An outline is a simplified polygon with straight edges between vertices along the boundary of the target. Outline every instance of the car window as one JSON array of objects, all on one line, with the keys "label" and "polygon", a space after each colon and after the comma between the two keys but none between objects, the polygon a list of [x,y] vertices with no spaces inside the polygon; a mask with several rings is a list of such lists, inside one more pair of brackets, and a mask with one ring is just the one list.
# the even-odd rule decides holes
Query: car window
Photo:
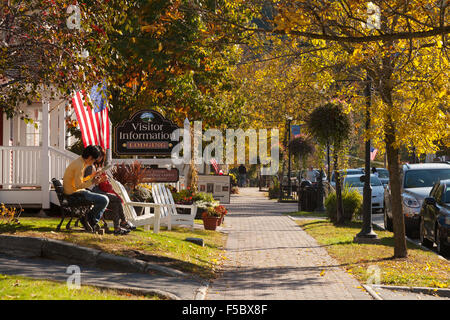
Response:
[{"label": "car window", "polygon": [[379,179],[380,178],[385,178],[385,179],[389,178],[389,171],[387,170],[377,169]]},{"label": "car window", "polygon": [[359,176],[355,177],[346,177],[344,180],[344,185],[346,185],[358,188],[359,187],[363,187],[364,183],[360,181],[360,180]]},{"label": "car window", "polygon": [[447,185],[446,188],[446,190],[444,194],[443,195],[443,202],[446,203],[450,203],[450,185]]},{"label": "car window", "polygon": [[450,169],[425,169],[423,170],[410,170],[405,172],[404,181],[404,188],[413,188],[432,187],[435,182],[442,180],[450,179]]},{"label": "car window", "polygon": [[372,175],[370,179],[370,184],[373,186],[382,186],[382,183],[380,179],[376,177],[372,177]]}]

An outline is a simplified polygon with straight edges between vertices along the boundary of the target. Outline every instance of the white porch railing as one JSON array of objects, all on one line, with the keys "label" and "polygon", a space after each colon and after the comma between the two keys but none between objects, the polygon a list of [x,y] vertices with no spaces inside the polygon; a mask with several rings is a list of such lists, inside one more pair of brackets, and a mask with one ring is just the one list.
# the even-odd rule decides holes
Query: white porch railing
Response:
[{"label": "white porch railing", "polygon": [[4,187],[8,187],[15,186],[19,187],[26,186],[40,186],[41,156],[41,147],[28,147],[6,146],[0,146],[0,165],[1,169],[0,184]]},{"label": "white porch railing", "polygon": [[3,188],[20,187],[41,186],[41,172],[44,162],[48,162],[48,164],[51,176],[60,179],[63,177],[66,168],[70,162],[78,156],[68,151],[62,151],[49,146],[49,157],[46,159],[42,157],[42,147],[0,146],[0,184]]},{"label": "white porch railing", "polygon": [[65,150],[60,150],[49,146],[50,166],[50,177],[53,178],[62,179],[64,175],[65,170],[72,160],[77,159],[78,155],[69,151]]}]

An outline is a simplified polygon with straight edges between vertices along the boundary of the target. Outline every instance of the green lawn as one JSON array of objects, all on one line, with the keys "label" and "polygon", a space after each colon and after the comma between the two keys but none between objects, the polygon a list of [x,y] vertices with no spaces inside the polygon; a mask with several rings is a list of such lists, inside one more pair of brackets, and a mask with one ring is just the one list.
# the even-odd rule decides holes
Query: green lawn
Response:
[{"label": "green lawn", "polygon": [[[105,251],[114,254],[132,257],[159,264],[197,275],[207,279],[215,278],[225,258],[223,249],[226,239],[224,234],[216,231],[196,230],[180,227],[174,227],[170,232],[162,227],[160,233],[154,234],[152,230],[145,232],[142,227],[124,236],[116,236],[112,234],[101,235],[86,233],[80,227],[68,232],[64,224],[59,233],[55,231],[60,219],[56,218],[39,218],[21,217],[19,225],[10,225],[0,224],[0,234],[12,234],[26,236],[44,237],[61,240]],[[184,240],[188,237],[204,238],[204,248]]]},{"label": "green lawn", "polygon": [[353,242],[353,238],[361,229],[361,222],[353,222],[337,227],[327,220],[298,220],[297,224],[326,248],[330,255],[337,260],[348,273],[353,274],[361,283],[366,283],[369,278],[374,275],[372,266],[376,266],[380,273],[381,284],[388,285],[446,288],[450,287],[450,263],[439,258],[435,253],[424,250],[418,246],[408,243],[408,257],[404,259],[393,259],[394,245],[393,233],[388,231],[375,230],[380,240],[380,244],[358,244]]},{"label": "green lawn", "polygon": [[79,289],[69,289],[66,283],[52,281],[31,279],[23,277],[4,275],[0,274],[0,300],[86,300],[154,300],[159,298],[154,296],[139,296],[129,293],[112,290],[104,290],[89,286],[83,286]]}]

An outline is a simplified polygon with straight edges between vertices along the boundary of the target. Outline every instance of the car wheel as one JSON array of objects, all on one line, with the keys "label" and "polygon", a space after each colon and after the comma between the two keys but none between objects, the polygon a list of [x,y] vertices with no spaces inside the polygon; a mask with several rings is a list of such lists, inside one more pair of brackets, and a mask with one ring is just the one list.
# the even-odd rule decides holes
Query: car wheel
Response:
[{"label": "car wheel", "polygon": [[422,219],[421,218],[420,227],[420,243],[424,246],[428,248],[433,248],[433,244],[434,245],[432,241],[428,240],[425,236],[424,220]]},{"label": "car wheel", "polygon": [[393,230],[393,228],[392,219],[388,217],[387,211],[385,205],[383,210],[384,212],[384,228],[387,230],[392,232]]},{"label": "car wheel", "polygon": [[436,238],[437,250],[438,254],[443,255],[449,255],[450,253],[450,246],[446,245],[444,241],[441,237],[439,225],[436,228]]}]

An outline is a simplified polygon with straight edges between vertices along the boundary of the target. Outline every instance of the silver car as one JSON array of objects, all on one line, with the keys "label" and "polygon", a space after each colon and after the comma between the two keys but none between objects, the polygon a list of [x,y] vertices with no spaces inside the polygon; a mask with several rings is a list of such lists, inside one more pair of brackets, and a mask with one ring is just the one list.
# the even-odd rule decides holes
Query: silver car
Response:
[{"label": "silver car", "polygon": [[[450,164],[444,163],[422,163],[420,164],[409,164],[403,165],[401,176],[401,187],[402,209],[405,219],[405,227],[408,236],[414,237],[418,237],[420,226],[420,217],[419,215],[423,200],[428,196],[435,182],[446,179],[450,179]],[[384,225],[387,230],[393,231],[392,216],[392,211],[390,185],[388,185],[384,194]]]},{"label": "silver car", "polygon": [[[382,183],[378,177],[374,175],[370,175],[370,184],[372,188],[372,202],[371,200],[372,206],[372,211],[383,210],[383,202],[384,188]],[[344,177],[343,185],[348,186],[356,189],[363,196],[364,184],[361,180],[362,175],[348,175]]]}]

